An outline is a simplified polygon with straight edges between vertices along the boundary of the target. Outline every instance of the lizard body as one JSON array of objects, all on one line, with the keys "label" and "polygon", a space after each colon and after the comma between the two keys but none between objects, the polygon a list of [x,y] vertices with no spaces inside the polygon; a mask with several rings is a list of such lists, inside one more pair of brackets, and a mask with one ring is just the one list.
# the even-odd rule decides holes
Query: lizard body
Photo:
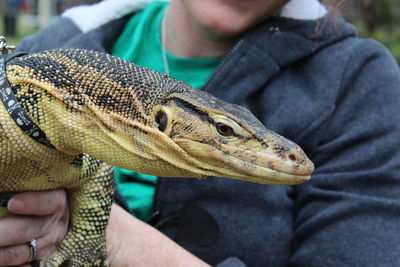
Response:
[{"label": "lizard body", "polygon": [[1,148],[0,163],[0,193],[67,188],[71,205],[71,227],[59,249],[47,259],[42,262],[42,266],[58,266],[64,263],[71,266],[107,266],[105,255],[105,230],[113,197],[113,184],[112,165],[151,175],[174,177],[194,177],[219,176],[269,184],[299,184],[308,180],[313,170],[313,166],[304,153],[296,144],[268,130],[248,111],[242,107],[224,102],[205,92],[194,90],[188,85],[163,74],[143,68],[106,54],[86,50],[60,49],[18,57],[6,63],[6,77],[17,100],[35,125],[40,128],[49,144],[45,145],[30,137],[18,126],[18,122],[10,116],[7,104],[0,106],[0,142]]}]

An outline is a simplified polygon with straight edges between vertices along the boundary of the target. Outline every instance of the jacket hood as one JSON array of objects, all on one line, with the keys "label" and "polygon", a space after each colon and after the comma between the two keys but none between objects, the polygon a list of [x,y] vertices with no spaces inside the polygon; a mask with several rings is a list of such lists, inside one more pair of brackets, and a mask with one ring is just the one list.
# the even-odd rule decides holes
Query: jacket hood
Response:
[{"label": "jacket hood", "polygon": [[[274,17],[265,21],[244,35],[222,62],[220,66],[206,85],[204,89],[231,102],[235,102],[237,100],[228,95],[223,95],[229,90],[219,90],[213,85],[217,84],[219,88],[228,88],[242,84],[252,84],[247,93],[251,93],[251,90],[261,87],[281,72],[285,67],[301,61],[317,53],[326,47],[346,38],[353,37],[357,35],[356,31],[353,25],[345,21],[340,14],[332,12],[317,20],[303,20],[281,17]],[[246,75],[242,75],[237,66],[240,66],[240,70],[246,69]]]}]

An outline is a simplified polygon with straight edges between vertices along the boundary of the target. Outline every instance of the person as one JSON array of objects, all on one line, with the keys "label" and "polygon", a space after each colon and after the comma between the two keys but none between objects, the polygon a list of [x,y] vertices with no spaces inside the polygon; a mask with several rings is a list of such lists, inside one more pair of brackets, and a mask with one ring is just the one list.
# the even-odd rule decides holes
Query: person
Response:
[{"label": "person", "polygon": [[[117,170],[118,187],[134,214],[139,214],[147,223],[141,221],[117,204],[113,205],[107,232],[108,256],[112,266],[400,266],[400,148],[400,72],[397,64],[386,48],[374,40],[359,38],[353,26],[345,21],[334,9],[326,7],[316,0],[265,0],[243,1],[212,0],[173,0],[169,3],[163,2],[110,0],[91,6],[83,6],[67,10],[60,19],[41,32],[22,41],[18,49],[33,52],[60,47],[86,48],[106,52],[171,75],[226,100],[249,108],[268,129],[275,131],[298,143],[314,162],[316,169],[310,181],[300,186],[267,186],[223,178],[211,177],[201,181],[195,179],[146,177],[123,170]],[[60,189],[47,192],[27,192],[14,195],[7,207],[16,215],[0,220],[0,265],[26,265],[30,255],[29,241],[37,240],[36,261],[48,256],[62,240],[68,226],[69,211],[65,190]],[[133,198],[139,193],[146,203],[139,203]]]}]

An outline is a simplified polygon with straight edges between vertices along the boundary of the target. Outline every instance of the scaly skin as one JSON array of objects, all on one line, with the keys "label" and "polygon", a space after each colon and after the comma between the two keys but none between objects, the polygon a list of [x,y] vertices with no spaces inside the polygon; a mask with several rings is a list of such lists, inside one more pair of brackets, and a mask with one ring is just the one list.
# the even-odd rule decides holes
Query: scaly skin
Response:
[{"label": "scaly skin", "polygon": [[0,104],[0,142],[1,148],[0,163],[0,192],[5,193],[36,190],[48,190],[62,187],[68,189],[71,206],[71,226],[66,238],[58,250],[43,262],[41,266],[58,266],[65,262],[68,266],[106,266],[104,237],[106,226],[112,201],[113,189],[112,165],[146,174],[171,177],[195,177],[220,176],[267,184],[299,184],[308,180],[313,170],[313,164],[296,144],[268,130],[246,109],[222,101],[204,92],[191,89],[188,85],[164,75],[105,54],[85,50],[63,49],[28,55],[7,62],[6,72],[8,80],[22,106],[32,120],[46,135],[55,149],[41,144],[29,137],[17,126],[4,107]]}]

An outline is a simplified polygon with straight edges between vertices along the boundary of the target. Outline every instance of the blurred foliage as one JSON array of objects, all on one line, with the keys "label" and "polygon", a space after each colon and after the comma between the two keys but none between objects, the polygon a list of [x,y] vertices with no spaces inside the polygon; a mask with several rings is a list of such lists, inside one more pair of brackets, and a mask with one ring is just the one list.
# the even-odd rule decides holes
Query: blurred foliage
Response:
[{"label": "blurred foliage", "polygon": [[[17,32],[15,36],[6,36],[7,38],[7,42],[10,44],[16,45],[22,38],[30,34],[35,33],[38,29],[38,27],[33,23],[29,23],[29,17],[25,17],[25,15],[23,14],[18,14],[17,21]],[[2,16],[0,14],[0,35],[4,35],[4,30],[3,32],[4,26],[4,21]]]},{"label": "blurred foliage", "polygon": [[344,16],[351,22],[355,24],[361,37],[367,37],[376,39],[388,47],[400,64],[400,0],[354,0],[352,1],[347,1],[344,8]]}]

